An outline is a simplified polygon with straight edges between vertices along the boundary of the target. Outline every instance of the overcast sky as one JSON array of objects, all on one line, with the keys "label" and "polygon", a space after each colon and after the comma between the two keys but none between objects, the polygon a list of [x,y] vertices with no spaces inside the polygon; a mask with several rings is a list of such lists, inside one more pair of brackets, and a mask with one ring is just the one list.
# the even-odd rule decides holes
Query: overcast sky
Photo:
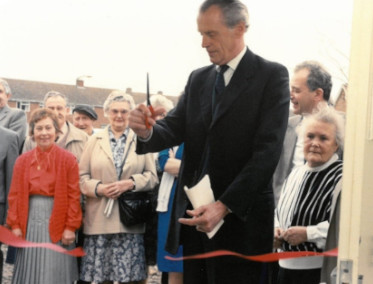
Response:
[{"label": "overcast sky", "polygon": [[[2,42],[0,48],[1,54],[0,77],[70,84],[74,84],[77,77],[84,75],[93,76],[85,81],[87,86],[123,89],[130,87],[136,92],[146,92],[146,71],[150,74],[150,93],[161,91],[167,95],[178,95],[184,88],[189,74],[193,69],[210,64],[207,54],[201,46],[201,37],[197,31],[196,18],[201,0],[138,0],[134,1],[122,0],[0,0]],[[288,68],[290,73],[296,64],[307,59],[320,60],[333,75],[334,86],[332,93],[337,94],[348,73],[348,60],[351,34],[352,0],[255,0],[245,0],[250,13],[250,27],[246,37],[246,43],[254,52],[268,59],[282,63]]]}]

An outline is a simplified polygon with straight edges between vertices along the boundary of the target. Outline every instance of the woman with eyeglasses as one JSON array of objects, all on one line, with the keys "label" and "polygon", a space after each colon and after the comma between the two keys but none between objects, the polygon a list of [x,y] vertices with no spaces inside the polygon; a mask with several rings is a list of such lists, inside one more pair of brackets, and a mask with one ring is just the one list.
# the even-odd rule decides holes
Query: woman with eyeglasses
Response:
[{"label": "woman with eyeglasses", "polygon": [[112,283],[116,281],[120,283],[138,283],[147,278],[143,235],[145,231],[145,224],[141,224],[127,227],[120,222],[119,211],[117,200],[120,195],[127,191],[149,191],[158,183],[154,161],[153,154],[136,155],[136,138],[134,132],[128,128],[128,114],[135,106],[134,100],[130,95],[120,91],[114,91],[109,95],[104,104],[104,114],[109,120],[109,124],[106,128],[90,137],[83,152],[80,162],[80,173],[81,191],[86,197],[84,223],[84,248],[86,255],[82,260],[80,279],[87,282],[104,283]]}]

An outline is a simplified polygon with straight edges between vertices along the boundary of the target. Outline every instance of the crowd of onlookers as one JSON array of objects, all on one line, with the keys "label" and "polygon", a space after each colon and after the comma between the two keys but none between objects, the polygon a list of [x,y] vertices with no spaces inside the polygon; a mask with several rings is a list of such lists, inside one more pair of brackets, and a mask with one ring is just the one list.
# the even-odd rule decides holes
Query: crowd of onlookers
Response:
[{"label": "crowd of onlookers", "polygon": [[[247,7],[238,0],[206,0],[201,5],[197,20],[198,29],[202,37],[202,45],[208,52],[212,65],[193,71],[177,106],[162,95],[150,96],[151,109],[146,103],[136,105],[131,95],[121,91],[112,91],[102,106],[109,125],[97,131],[93,130],[93,121],[98,119],[95,110],[86,104],[74,107],[72,123],[67,120],[68,100],[64,94],[52,90],[45,94],[43,106],[32,113],[27,125],[25,112],[7,106],[11,91],[7,82],[0,78],[0,220],[17,236],[32,242],[53,242],[67,249],[82,246],[85,252],[83,257],[77,258],[42,248],[9,248],[9,259],[14,262],[13,283],[146,283],[149,265],[157,265],[162,274],[162,283],[225,283],[308,284],[329,283],[337,259],[318,256],[284,259],[274,263],[253,262],[231,256],[179,261],[169,260],[168,256],[179,257],[220,250],[228,250],[248,255],[298,251],[321,252],[338,246],[339,202],[342,182],[344,126],[344,117],[329,104],[332,82],[331,76],[319,62],[305,61],[296,66],[289,85],[289,75],[285,67],[257,56],[245,45],[244,35],[249,26]],[[118,200],[126,192],[152,191],[152,215],[144,223],[128,226],[121,221]],[[194,209],[183,188],[197,185],[207,174],[214,199]],[[223,220],[223,224],[212,238],[208,234]],[[289,116],[289,103],[291,103],[293,115]],[[2,269],[3,257],[1,253],[0,265]]]},{"label": "crowd of onlookers", "polygon": [[[128,114],[135,106],[132,96],[121,91],[113,91],[108,97],[103,105],[105,115],[109,122],[107,127],[94,133],[93,121],[97,119],[97,115],[93,108],[87,105],[77,105],[73,111],[73,123],[69,122],[66,118],[69,112],[67,98],[64,94],[54,91],[48,92],[44,98],[44,108],[37,109],[31,115],[29,123],[29,135],[24,135],[27,127],[25,113],[17,109],[8,108],[7,101],[12,94],[8,84],[5,80],[0,80],[1,100],[3,106],[0,113],[6,112],[6,121],[2,119],[0,139],[5,138],[1,144],[5,163],[1,167],[1,173],[8,175],[2,179],[7,183],[2,184],[1,221],[9,227],[15,235],[34,242],[54,242],[68,249],[81,245],[85,248],[86,256],[78,259],[43,249],[18,249],[13,276],[13,283],[72,283],[77,280],[81,283],[106,283],[112,279],[121,283],[146,281],[148,265],[155,265],[156,261],[157,237],[158,233],[167,234],[167,218],[159,223],[155,211],[158,184],[163,172],[169,172],[173,179],[177,176],[180,165],[181,154],[172,154],[172,150],[159,156],[151,154],[137,155],[135,134],[128,128]],[[117,199],[122,193],[130,190],[154,190],[153,220],[149,220],[147,235],[147,255],[144,242],[145,224],[126,227],[120,222]],[[173,103],[163,95],[153,95],[151,99],[153,107],[162,106],[166,111],[157,118],[163,118],[173,107]],[[107,204],[110,199],[115,200],[110,214],[103,214]],[[162,209],[161,216],[170,212],[166,202],[166,209]],[[14,248],[10,248],[8,253],[15,253]],[[158,223],[163,229],[157,230]],[[173,278],[172,270],[169,277]]]},{"label": "crowd of onlookers", "polygon": [[[69,249],[79,245],[83,245],[86,255],[76,263],[78,259],[43,249],[18,249],[13,278],[13,283],[72,283],[78,279],[82,283],[89,282],[104,283],[113,280],[123,283],[145,281],[147,274],[147,263],[155,265],[157,245],[154,241],[158,234],[167,234],[167,218],[158,224],[164,228],[157,231],[158,220],[155,213],[147,242],[148,258],[146,259],[144,240],[145,224],[127,227],[120,222],[118,207],[116,200],[123,192],[131,190],[154,190],[158,184],[158,177],[169,172],[172,180],[171,187],[180,167],[181,155],[171,150],[159,156],[151,154],[136,155],[136,139],[134,133],[128,127],[128,114],[136,106],[131,95],[116,90],[109,95],[104,104],[104,112],[109,122],[107,127],[94,133],[92,124],[97,118],[96,112],[89,105],[77,105],[73,111],[73,124],[66,119],[69,112],[67,98],[64,94],[54,91],[48,92],[44,98],[44,107],[32,112],[29,124],[29,135],[24,135],[27,127],[25,112],[9,108],[7,102],[12,92],[5,80],[1,80],[0,84],[2,108],[0,113],[6,112],[6,122],[3,118],[0,137],[5,139],[2,147],[6,164],[1,169],[2,174],[6,174],[1,203],[2,223],[7,225],[15,235],[36,242],[55,242]],[[153,107],[162,106],[166,111],[157,118],[163,118],[173,107],[173,103],[162,95],[153,95],[151,99]],[[103,214],[109,199],[115,200],[110,214]],[[170,214],[168,200],[160,215]],[[158,195],[154,194],[154,212]],[[174,278],[171,268],[169,279]],[[167,273],[167,260],[165,265]],[[23,153],[18,159],[19,153]]]},{"label": "crowd of onlookers", "polygon": [[[7,101],[12,93],[6,81],[0,79],[1,105],[0,115],[5,114],[5,119],[1,119],[0,136],[4,161],[2,165],[1,220],[10,227],[15,235],[37,242],[56,242],[67,248],[83,245],[86,256],[78,260],[52,252],[46,253],[44,249],[19,249],[15,263],[14,278],[15,283],[25,283],[31,278],[68,283],[75,281],[106,283],[107,279],[125,283],[143,281],[147,276],[147,265],[158,265],[161,271],[167,272],[170,283],[182,283],[183,262],[168,261],[164,255],[172,255],[164,250],[184,145],[163,150],[158,154],[137,155],[135,134],[128,126],[129,112],[135,108],[134,100],[130,95],[120,91],[111,92],[104,104],[104,112],[109,122],[107,127],[95,133],[92,125],[98,114],[88,105],[77,105],[73,111],[73,123],[66,120],[68,112],[66,95],[51,90],[44,97],[44,108],[34,111],[29,122],[29,136],[25,136],[26,124],[25,114],[21,111],[7,107]],[[318,62],[303,62],[296,67],[290,86],[291,99],[294,115],[290,116],[281,157],[273,178],[276,207],[275,218],[274,248],[285,251],[304,250],[318,252],[337,246],[337,234],[328,236],[329,225],[332,218],[338,218],[336,210],[341,189],[344,117],[328,104],[332,84],[330,75]],[[145,235],[145,224],[125,228],[120,220],[116,202],[110,215],[103,214],[109,199],[116,200],[123,192],[132,190],[154,190],[155,207],[159,213],[146,223],[148,227]],[[279,266],[272,264],[269,269],[272,283],[288,283],[295,277],[318,280],[323,266],[323,280],[327,280],[336,263],[330,264],[333,260],[317,257],[279,260]],[[173,107],[172,102],[162,95],[153,95],[150,100],[154,107],[163,107],[166,111],[156,119],[162,119]],[[182,257],[182,245],[176,255]],[[24,153],[16,162],[19,153]],[[45,267],[41,272],[37,267]]]}]

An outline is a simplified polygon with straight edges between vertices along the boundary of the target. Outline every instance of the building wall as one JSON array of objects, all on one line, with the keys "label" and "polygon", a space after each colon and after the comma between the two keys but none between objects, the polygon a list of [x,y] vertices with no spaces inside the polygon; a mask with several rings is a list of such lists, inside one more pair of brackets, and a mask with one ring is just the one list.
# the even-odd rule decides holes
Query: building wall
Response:
[{"label": "building wall", "polygon": [[[29,120],[31,113],[42,105],[44,96],[48,91],[53,90],[65,94],[68,99],[68,103],[72,108],[76,105],[81,104],[85,104],[93,106],[98,116],[98,120],[94,122],[94,128],[103,128],[108,124],[108,120],[104,115],[102,106],[107,97],[114,89],[108,89],[88,87],[82,88],[78,86],[45,82],[31,81],[25,80],[4,78],[9,84],[12,91],[12,95],[9,101],[9,106],[13,108],[19,108],[25,110],[27,115],[28,120]],[[146,94],[144,93],[133,92],[131,88],[127,88],[126,92],[132,96],[136,104],[143,103],[146,98]],[[170,96],[164,96],[169,99],[176,105],[180,97]],[[69,115],[67,120],[72,121],[72,115]],[[158,93],[163,95],[160,91]]]},{"label": "building wall", "polygon": [[[101,128],[105,127],[108,123],[108,119],[104,116],[103,109],[102,107],[94,107],[95,110],[98,116],[98,121],[97,119],[94,123],[94,128]],[[38,103],[30,103],[30,111],[26,111],[27,119],[28,122],[30,118],[32,112],[40,107],[40,104]],[[17,108],[17,102],[15,101],[9,101],[8,103],[11,108]],[[72,122],[72,114],[69,114],[67,118],[69,120],[68,121]]]}]

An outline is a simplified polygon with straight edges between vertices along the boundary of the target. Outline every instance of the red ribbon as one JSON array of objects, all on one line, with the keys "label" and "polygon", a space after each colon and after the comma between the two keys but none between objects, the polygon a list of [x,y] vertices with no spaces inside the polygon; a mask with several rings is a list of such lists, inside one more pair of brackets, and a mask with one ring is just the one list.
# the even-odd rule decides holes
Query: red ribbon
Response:
[{"label": "red ribbon", "polygon": [[3,226],[0,226],[0,242],[14,247],[21,248],[37,247],[50,249],[60,253],[78,257],[84,256],[85,254],[84,250],[80,247],[74,249],[69,251],[65,249],[58,245],[51,243],[36,243],[28,241],[16,236],[9,230]]},{"label": "red ribbon", "polygon": [[334,249],[322,253],[306,251],[287,252],[271,253],[259,255],[251,256],[244,255],[239,253],[226,250],[221,250],[188,256],[180,257],[175,257],[165,256],[165,258],[171,260],[176,261],[196,259],[203,259],[221,256],[234,256],[245,259],[253,261],[262,262],[273,262],[277,261],[281,259],[296,258],[310,256],[325,256],[338,257],[338,248]]}]

